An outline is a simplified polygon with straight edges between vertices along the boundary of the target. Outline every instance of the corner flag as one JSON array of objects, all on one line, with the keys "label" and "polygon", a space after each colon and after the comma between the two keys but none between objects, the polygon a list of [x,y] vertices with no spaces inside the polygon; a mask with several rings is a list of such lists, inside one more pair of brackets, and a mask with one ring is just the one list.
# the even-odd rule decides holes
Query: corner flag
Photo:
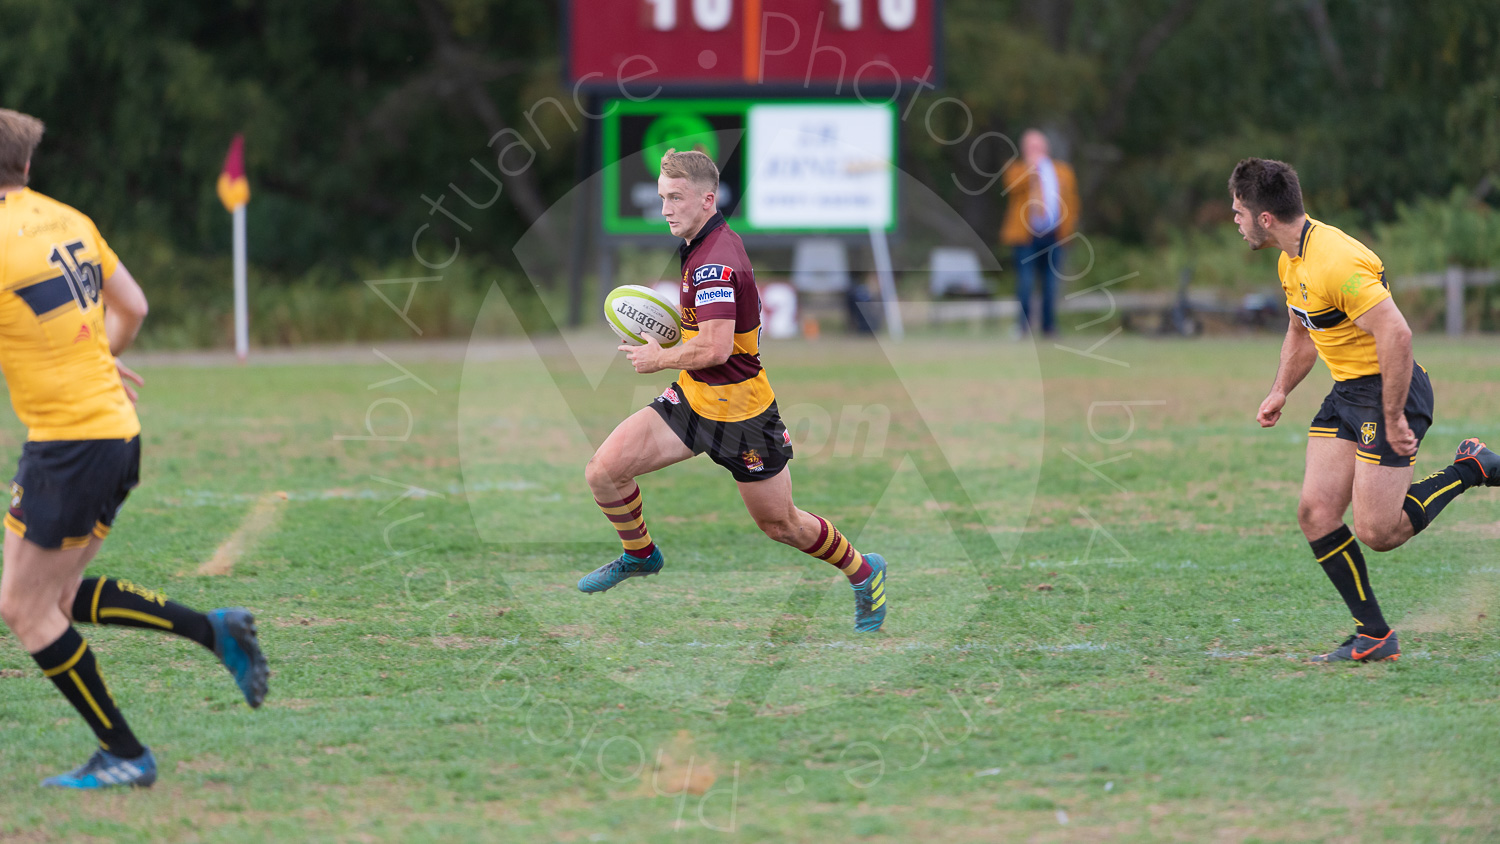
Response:
[{"label": "corner flag", "polygon": [[233,243],[235,322],[235,345],[237,357],[243,362],[248,356],[248,314],[246,282],[247,270],[245,208],[251,195],[244,165],[243,135],[235,134],[216,185],[218,195],[224,205],[233,215]]},{"label": "corner flag", "polygon": [[237,208],[249,202],[250,190],[244,167],[243,135],[237,134],[233,139],[217,182],[217,193],[227,211],[233,212]]}]

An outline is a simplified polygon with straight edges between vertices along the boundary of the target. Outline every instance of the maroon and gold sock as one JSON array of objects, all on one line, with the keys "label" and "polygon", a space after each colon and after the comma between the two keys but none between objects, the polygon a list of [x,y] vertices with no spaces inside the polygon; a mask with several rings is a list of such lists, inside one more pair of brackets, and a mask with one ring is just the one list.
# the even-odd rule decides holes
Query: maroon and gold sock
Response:
[{"label": "maroon and gold sock", "polygon": [[640,488],[637,484],[635,489],[623,499],[613,502],[595,501],[618,533],[626,554],[636,559],[643,560],[651,556],[656,549],[643,520],[643,500]]},{"label": "maroon and gold sock", "polygon": [[820,528],[817,540],[810,546],[800,549],[805,553],[836,566],[855,585],[862,583],[874,572],[864,558],[830,522],[814,514],[809,514],[819,521]]}]

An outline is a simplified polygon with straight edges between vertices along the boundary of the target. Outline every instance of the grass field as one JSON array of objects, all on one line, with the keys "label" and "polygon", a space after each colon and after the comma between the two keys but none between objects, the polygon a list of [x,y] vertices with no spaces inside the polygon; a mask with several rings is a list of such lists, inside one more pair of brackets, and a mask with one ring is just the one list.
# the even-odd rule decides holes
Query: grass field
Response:
[{"label": "grass field", "polygon": [[[573,589],[577,576],[611,558],[619,547],[582,486],[582,461],[618,418],[655,395],[670,377],[629,375],[601,340],[566,346],[484,345],[446,355],[412,346],[381,347],[415,379],[367,350],[239,368],[143,357],[144,478],[91,571],[129,578],[199,607],[241,603],[255,609],[274,673],[266,707],[250,712],[213,658],[185,642],[132,630],[85,628],[125,712],[162,763],[162,781],[146,793],[55,794],[35,785],[90,752],[87,731],[8,634],[0,637],[0,840],[956,841],[1486,841],[1500,836],[1500,627],[1500,494],[1473,490],[1408,548],[1370,557],[1374,585],[1406,649],[1398,664],[1320,669],[1302,661],[1343,639],[1349,619],[1294,525],[1305,428],[1329,382],[1321,365],[1292,400],[1283,426],[1263,432],[1252,418],[1275,367],[1278,337],[1182,342],[1113,338],[1087,355],[996,340],[770,342],[765,357],[800,453],[792,465],[800,505],[833,519],[859,546],[890,558],[890,616],[881,635],[855,636],[848,588],[829,568],[759,536],[723,472],[702,457],[645,482],[647,518],[668,559],[665,574],[590,598]],[[1416,465],[1420,475],[1446,464],[1463,436],[1500,437],[1500,357],[1421,337],[1416,354],[1434,375],[1438,420]],[[1,452],[13,465],[23,434],[7,415]]]}]

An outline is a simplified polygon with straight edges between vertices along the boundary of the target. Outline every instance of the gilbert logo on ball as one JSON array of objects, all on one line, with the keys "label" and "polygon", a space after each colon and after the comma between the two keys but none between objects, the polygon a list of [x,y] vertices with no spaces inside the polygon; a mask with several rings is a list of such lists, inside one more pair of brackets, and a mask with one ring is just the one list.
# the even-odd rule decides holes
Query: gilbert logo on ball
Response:
[{"label": "gilbert logo on ball", "polygon": [[605,314],[610,327],[626,344],[645,345],[647,336],[653,337],[662,347],[672,347],[681,339],[681,317],[675,304],[668,301],[651,288],[639,285],[623,285],[611,291],[605,299]]}]

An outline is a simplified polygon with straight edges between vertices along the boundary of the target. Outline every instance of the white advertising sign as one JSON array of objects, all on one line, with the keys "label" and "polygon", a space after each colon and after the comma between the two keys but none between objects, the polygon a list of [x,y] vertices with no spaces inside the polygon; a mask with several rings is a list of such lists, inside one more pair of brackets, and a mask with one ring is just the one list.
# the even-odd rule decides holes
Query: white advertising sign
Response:
[{"label": "white advertising sign", "polygon": [[757,229],[822,230],[888,228],[894,221],[894,110],[887,105],[825,104],[757,104],[748,109],[745,212],[748,222]]}]

